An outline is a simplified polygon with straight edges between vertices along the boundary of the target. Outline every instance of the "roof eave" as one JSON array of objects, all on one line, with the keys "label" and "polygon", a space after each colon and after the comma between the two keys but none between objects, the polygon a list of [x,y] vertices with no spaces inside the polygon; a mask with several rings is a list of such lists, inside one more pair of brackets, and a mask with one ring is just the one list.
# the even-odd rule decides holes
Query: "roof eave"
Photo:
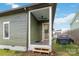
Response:
[{"label": "roof eave", "polygon": [[[49,6],[55,6],[57,4],[55,3],[36,3],[38,4],[33,4],[30,6],[26,6],[18,8],[17,8],[10,10],[0,13],[0,17],[3,16],[7,16],[13,14],[21,13],[22,12],[26,12],[30,10],[41,8]],[[27,10],[24,9],[25,7],[26,9]]]}]

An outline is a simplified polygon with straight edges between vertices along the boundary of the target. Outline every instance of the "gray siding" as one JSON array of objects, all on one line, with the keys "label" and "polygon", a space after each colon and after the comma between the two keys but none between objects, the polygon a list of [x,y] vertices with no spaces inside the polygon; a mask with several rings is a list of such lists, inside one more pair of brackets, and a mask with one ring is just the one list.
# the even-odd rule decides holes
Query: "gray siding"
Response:
[{"label": "gray siding", "polygon": [[36,41],[41,41],[42,39],[42,23],[47,23],[49,21],[42,21],[44,22],[40,21],[39,21],[31,15],[31,43],[34,43]]},{"label": "gray siding", "polygon": [[32,15],[31,17],[31,41],[32,43],[36,41],[38,41],[42,39],[42,30],[41,32],[42,28],[41,26],[42,26],[40,22],[38,20],[37,22],[37,18],[36,20]]},{"label": "gray siding", "polygon": [[[27,20],[26,13],[19,13],[17,14],[12,15],[1,17],[0,18],[0,45],[8,45],[21,46],[26,46],[27,36]],[[3,39],[3,22],[7,22],[5,21],[10,21],[10,39],[9,40],[5,39]]]}]

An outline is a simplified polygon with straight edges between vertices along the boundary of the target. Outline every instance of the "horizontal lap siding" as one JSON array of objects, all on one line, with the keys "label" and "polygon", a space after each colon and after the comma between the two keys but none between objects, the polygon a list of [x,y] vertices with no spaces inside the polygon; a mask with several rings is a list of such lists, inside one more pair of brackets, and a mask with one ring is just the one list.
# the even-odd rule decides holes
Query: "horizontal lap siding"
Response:
[{"label": "horizontal lap siding", "polygon": [[[20,13],[16,14],[8,16],[0,17],[0,45],[8,45],[21,46],[26,46],[27,36],[27,21],[26,14],[24,13]],[[10,39],[8,40],[3,39],[3,22],[5,22],[6,21],[10,21]]]},{"label": "horizontal lap siding", "polygon": [[38,23],[37,19],[35,19],[32,15],[31,17],[31,42],[34,42],[38,40],[41,40],[40,32],[39,25],[39,21]]}]

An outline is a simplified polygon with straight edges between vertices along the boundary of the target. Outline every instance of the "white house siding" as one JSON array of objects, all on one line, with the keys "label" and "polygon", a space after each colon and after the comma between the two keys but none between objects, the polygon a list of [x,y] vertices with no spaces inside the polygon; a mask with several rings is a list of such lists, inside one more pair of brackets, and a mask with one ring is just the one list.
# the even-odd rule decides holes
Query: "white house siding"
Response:
[{"label": "white house siding", "polygon": [[71,21],[73,21],[70,26],[71,28],[71,33],[70,31],[72,39],[74,40],[76,44],[79,44],[79,14],[77,14],[74,20]]}]

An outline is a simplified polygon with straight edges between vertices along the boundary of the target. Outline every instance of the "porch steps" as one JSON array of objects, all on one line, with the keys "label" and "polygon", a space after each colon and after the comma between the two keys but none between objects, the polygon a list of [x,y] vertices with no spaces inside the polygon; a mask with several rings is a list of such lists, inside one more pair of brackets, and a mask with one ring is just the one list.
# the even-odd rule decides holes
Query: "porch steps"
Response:
[{"label": "porch steps", "polygon": [[33,51],[35,52],[46,53],[50,53],[48,48],[34,48]]}]

